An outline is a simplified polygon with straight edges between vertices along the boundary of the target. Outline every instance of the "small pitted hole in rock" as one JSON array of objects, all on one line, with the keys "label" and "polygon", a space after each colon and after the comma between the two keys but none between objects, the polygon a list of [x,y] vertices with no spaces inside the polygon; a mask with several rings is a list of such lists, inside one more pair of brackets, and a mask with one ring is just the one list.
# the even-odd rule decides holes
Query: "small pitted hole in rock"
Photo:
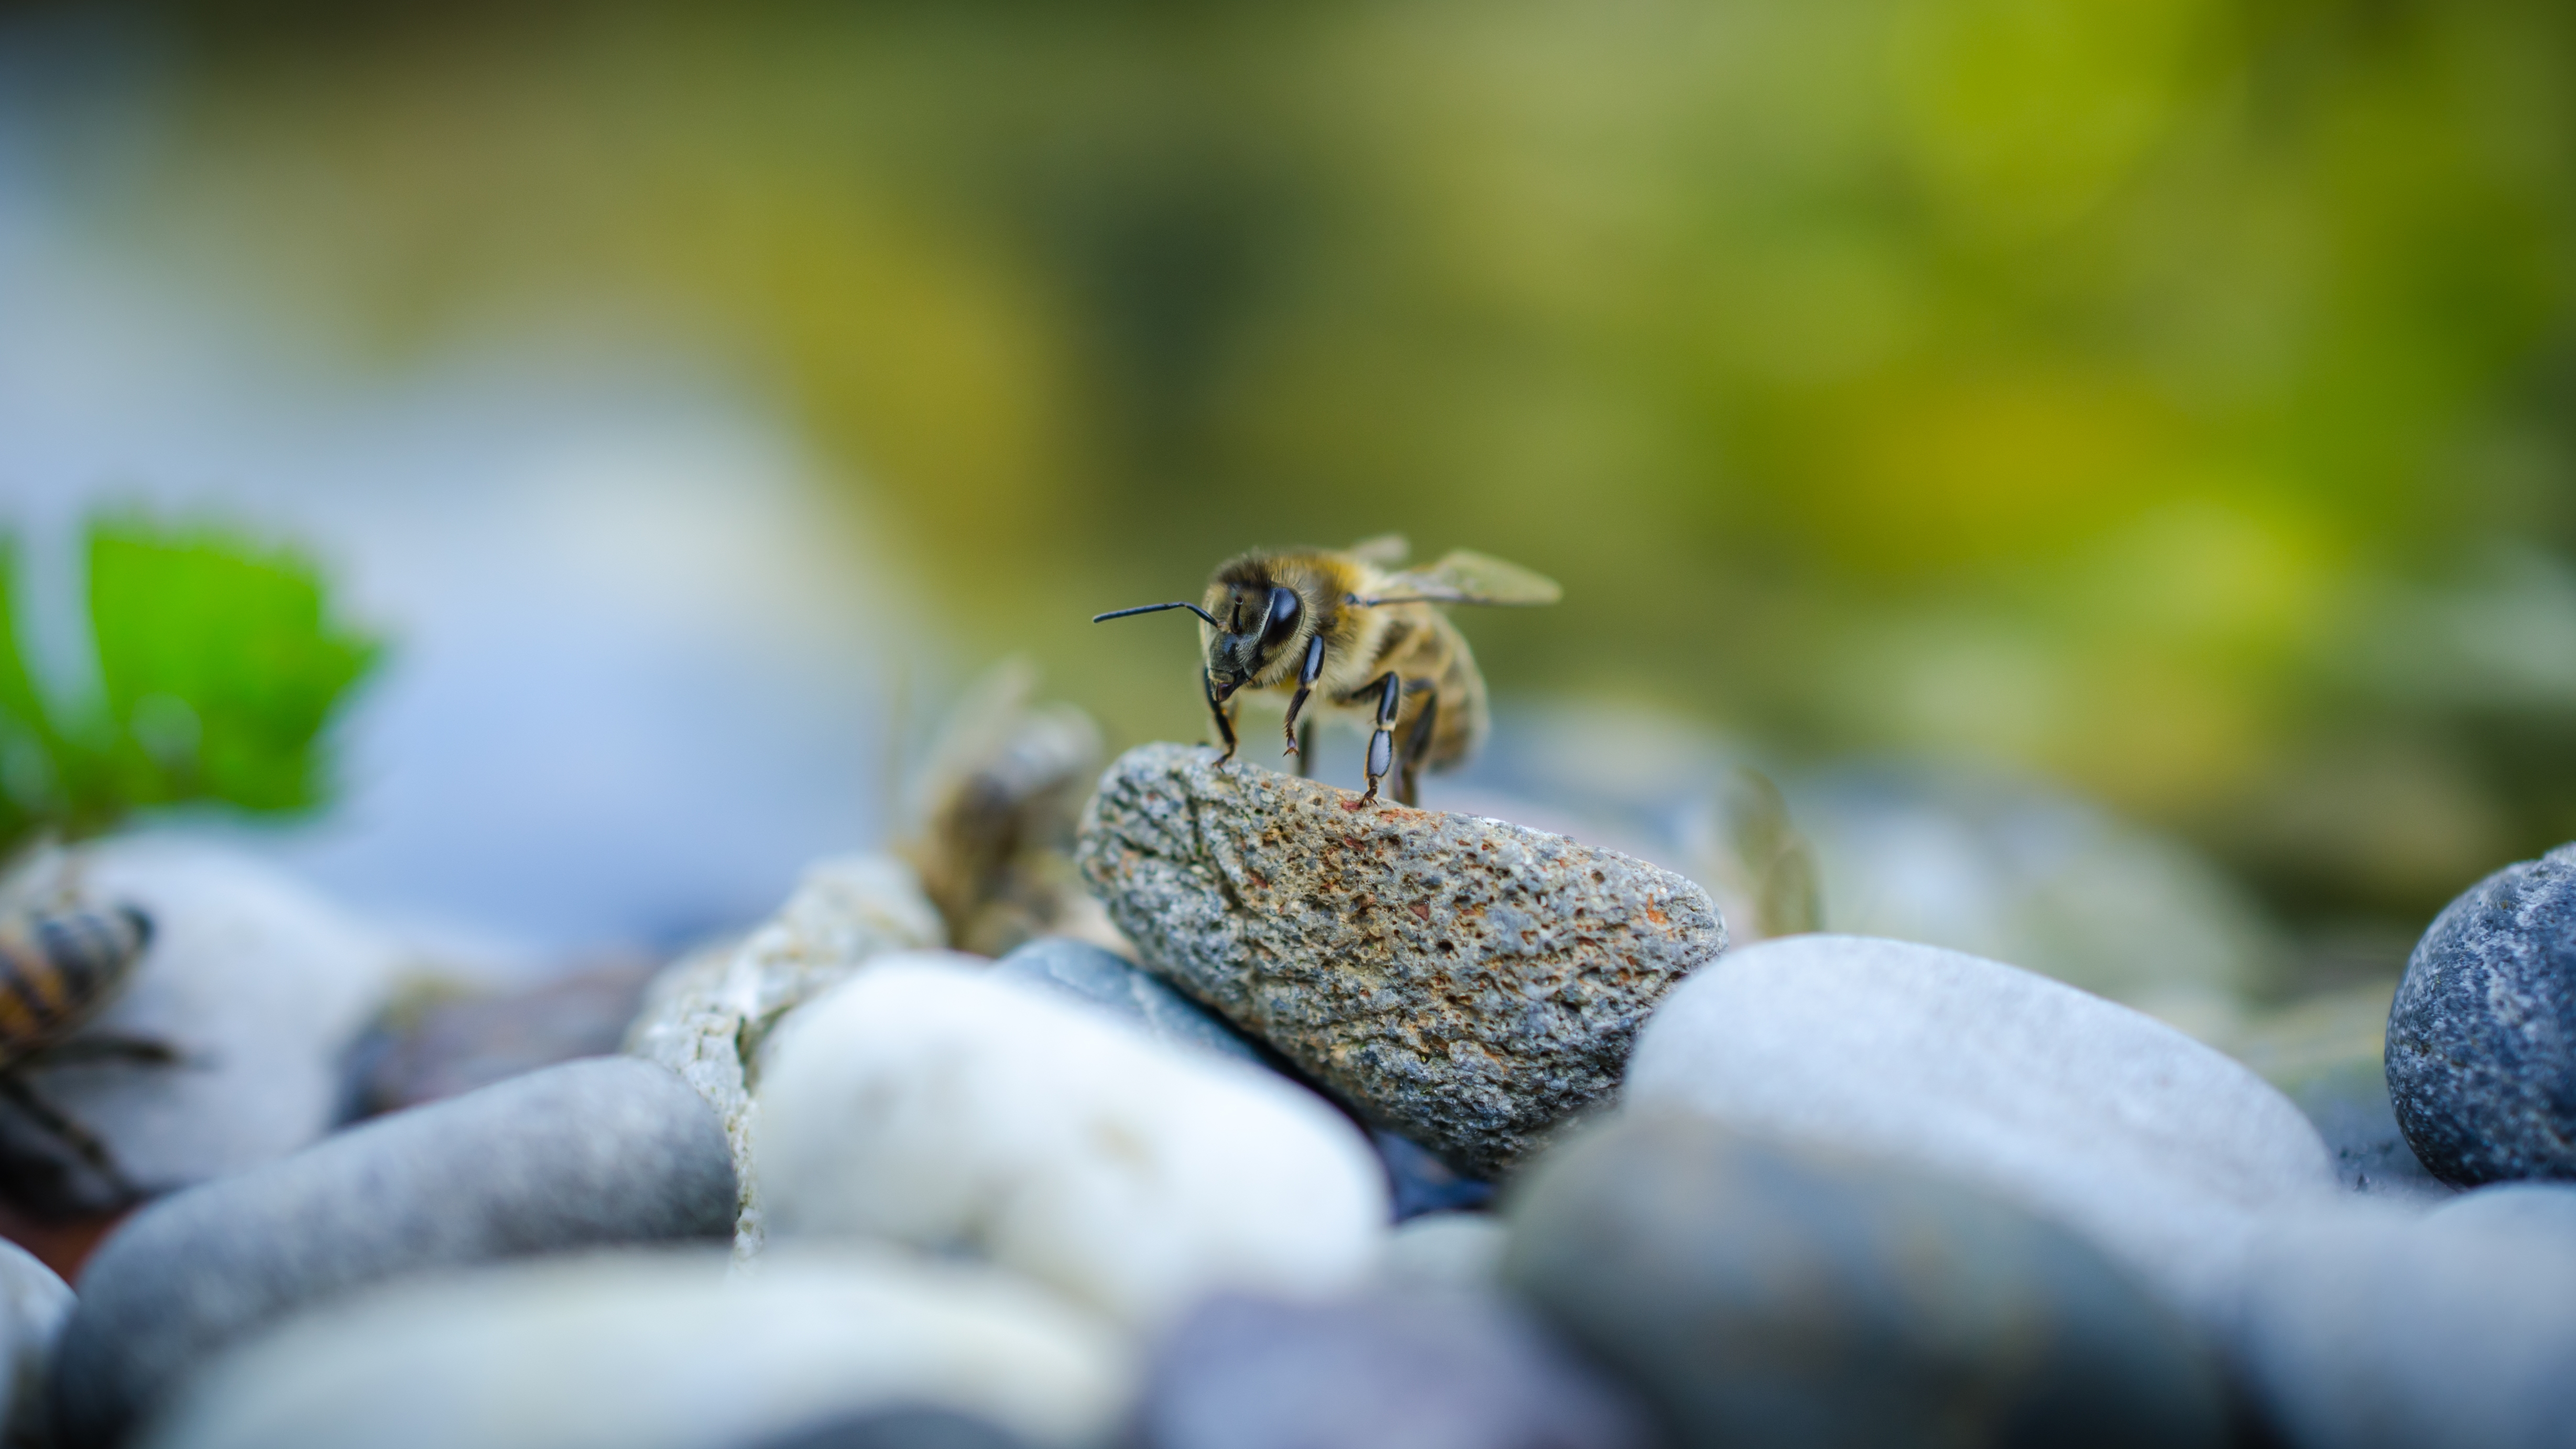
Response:
[{"label": "small pitted hole in rock", "polygon": [[1592,881],[1597,885],[1606,883],[1606,878],[1603,872],[1596,870],[1590,873]]},{"label": "small pitted hole in rock", "polygon": [[1443,953],[1454,953],[1456,948],[1453,942],[1447,939],[1441,939],[1435,943],[1437,950]]}]

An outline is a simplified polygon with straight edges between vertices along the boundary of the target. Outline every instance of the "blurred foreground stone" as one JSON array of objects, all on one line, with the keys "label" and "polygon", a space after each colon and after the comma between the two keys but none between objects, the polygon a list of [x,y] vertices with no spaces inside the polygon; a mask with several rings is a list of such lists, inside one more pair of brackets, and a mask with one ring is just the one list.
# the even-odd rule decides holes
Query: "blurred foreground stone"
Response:
[{"label": "blurred foreground stone", "polygon": [[1163,1341],[1149,1368],[1136,1418],[1136,1449],[1318,1449],[1322,1446],[1401,1446],[1405,1449],[1648,1449],[1656,1442],[1650,1419],[1628,1392],[1571,1354],[1514,1304],[1492,1294],[1451,1289],[1316,1303],[1227,1295],[1202,1304]]},{"label": "blurred foreground stone", "polygon": [[147,1449],[556,1449],[573,1444],[639,1449],[743,1449],[841,1417],[931,1407],[991,1422],[1038,1446],[1104,1445],[1127,1395],[1133,1367],[1117,1334],[1012,1276],[969,1265],[915,1260],[889,1252],[785,1250],[764,1254],[758,1272],[729,1280],[722,1252],[602,1253],[389,1284],[292,1320],[200,1373],[142,1441]]},{"label": "blurred foreground stone", "polygon": [[945,1409],[907,1407],[842,1414],[805,1428],[762,1441],[742,1449],[1026,1449],[1027,1441],[985,1419]]},{"label": "blurred foreground stone", "polygon": [[0,1242],[0,1435],[12,1449],[45,1444],[50,1440],[47,1388],[50,1364],[64,1324],[75,1304],[71,1288],[47,1266],[14,1244]]},{"label": "blurred foreground stone", "polygon": [[2282,1440],[2301,1449],[2399,1449],[2403,1446],[2452,1445],[2494,1449],[2556,1449],[2576,1437],[2576,1214],[2546,1203],[2495,1202],[2488,1188],[2424,1215],[2364,1200],[2272,1220],[2258,1239],[2245,1275],[2237,1350],[2248,1382]]},{"label": "blurred foreground stone", "polygon": [[1808,935],[1736,951],[1676,991],[1640,1036],[1628,1076],[1628,1104],[1695,1108],[1744,1130],[1884,1158],[1975,1185],[2088,1236],[2175,1305],[2207,1324],[2231,1313],[2242,1257],[2259,1215],[2323,1204],[2337,1189],[2326,1149],[2301,1111],[2241,1064],[2144,1015],[2025,971],[1938,948],[1865,938]]},{"label": "blurred foreground stone", "polygon": [[1478,1174],[1501,1172],[1564,1120],[1615,1090],[1638,1023],[1673,983],[1723,950],[1726,930],[1700,886],[1629,857],[1492,820],[1377,805],[1357,809],[1358,794],[1243,763],[1219,765],[1212,749],[1158,743],[1133,749],[1111,766],[1085,816],[1076,858],[1145,964],[1374,1118]]},{"label": "blurred foreground stone", "polygon": [[585,1246],[724,1235],[731,1227],[735,1195],[730,1156],[712,1112],[666,1069],[620,1057],[560,1066],[360,1126],[285,1160],[162,1200],[141,1212],[108,1239],[79,1280],[80,1296],[53,1367],[55,1427],[68,1449],[111,1445],[203,1359],[314,1300],[409,1272]]},{"label": "blurred foreground stone", "polygon": [[1747,1137],[1695,1112],[1628,1110],[1544,1155],[1516,1187],[1503,1275],[1565,1331],[1652,1400],[1681,1445],[1843,1446],[2101,1445],[2159,1449],[2227,1442],[2219,1379],[2184,1325],[2079,1238],[2002,1202],[1928,1176],[1860,1158]]},{"label": "blurred foreground stone", "polygon": [[886,959],[798,1012],[780,1032],[765,1082],[757,1157],[776,1237],[869,1237],[984,1255],[1129,1322],[1158,1326],[1205,1294],[1227,1287],[1309,1294],[1355,1288],[1373,1271],[1386,1233],[1387,1203],[1377,1164],[1357,1129],[1325,1100],[1268,1070],[1195,1047],[1170,1046],[1050,989],[996,977],[969,957],[927,953]]}]

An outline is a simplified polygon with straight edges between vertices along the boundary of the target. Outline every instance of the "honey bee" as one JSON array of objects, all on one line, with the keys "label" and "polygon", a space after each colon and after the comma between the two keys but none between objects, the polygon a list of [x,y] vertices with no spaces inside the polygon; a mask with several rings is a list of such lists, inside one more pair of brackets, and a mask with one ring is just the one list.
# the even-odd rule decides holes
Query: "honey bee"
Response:
[{"label": "honey bee", "polygon": [[46,1101],[23,1077],[26,1069],[108,1058],[175,1064],[178,1054],[160,1043],[114,1038],[78,1038],[74,1035],[117,996],[152,940],[152,919],[136,907],[120,905],[106,908],[20,909],[0,916],[0,1094],[35,1125],[59,1141],[121,1193],[134,1193],[96,1136]]},{"label": "honey bee", "polygon": [[1203,692],[1230,761],[1238,748],[1230,702],[1241,689],[1288,693],[1285,754],[1305,758],[1298,727],[1308,701],[1355,718],[1368,732],[1364,805],[1377,800],[1383,777],[1396,773],[1395,800],[1415,805],[1420,772],[1452,767],[1474,754],[1488,730],[1486,690],[1466,641],[1437,605],[1539,605],[1557,602],[1562,590],[1553,581],[1509,563],[1460,549],[1421,569],[1400,570],[1408,548],[1402,537],[1387,534],[1340,550],[1253,551],[1218,566],[1201,604],[1173,601],[1095,615],[1094,622],[1163,610],[1188,609],[1202,620]]}]

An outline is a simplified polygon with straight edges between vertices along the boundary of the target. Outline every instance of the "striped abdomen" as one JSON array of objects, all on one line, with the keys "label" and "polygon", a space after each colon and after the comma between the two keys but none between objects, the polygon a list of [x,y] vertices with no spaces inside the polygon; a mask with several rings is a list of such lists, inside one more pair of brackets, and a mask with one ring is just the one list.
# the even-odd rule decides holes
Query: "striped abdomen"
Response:
[{"label": "striped abdomen", "polygon": [[67,1037],[110,1001],[151,939],[150,917],[132,906],[52,912],[17,912],[0,917],[0,1066]]}]

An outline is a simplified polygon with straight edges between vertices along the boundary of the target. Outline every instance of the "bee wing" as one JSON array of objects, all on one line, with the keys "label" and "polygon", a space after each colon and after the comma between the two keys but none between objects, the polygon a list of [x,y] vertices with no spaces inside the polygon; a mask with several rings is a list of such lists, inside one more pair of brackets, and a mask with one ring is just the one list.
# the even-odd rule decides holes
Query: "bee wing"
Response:
[{"label": "bee wing", "polygon": [[1381,569],[1391,569],[1403,563],[1409,553],[1409,541],[1401,533],[1388,533],[1364,539],[1350,546],[1345,552],[1362,562]]},{"label": "bee wing", "polygon": [[1467,550],[1454,550],[1431,566],[1390,576],[1369,604],[1419,601],[1489,605],[1542,605],[1558,602],[1563,592],[1556,582],[1520,566]]}]

